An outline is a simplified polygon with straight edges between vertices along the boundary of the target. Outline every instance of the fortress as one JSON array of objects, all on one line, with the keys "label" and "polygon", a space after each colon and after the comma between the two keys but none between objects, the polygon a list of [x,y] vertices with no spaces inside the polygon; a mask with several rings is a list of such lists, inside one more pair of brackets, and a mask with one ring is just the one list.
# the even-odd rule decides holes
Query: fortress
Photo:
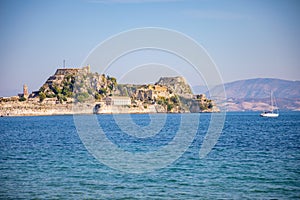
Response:
[{"label": "fortress", "polygon": [[[54,83],[60,84],[64,78],[64,77],[68,75],[75,76],[81,73],[85,74],[90,73],[90,67],[89,65],[82,68],[61,68],[57,69],[54,75],[49,77],[45,83],[46,84],[51,85]],[[29,98],[34,98],[38,96],[39,92],[40,91],[34,91],[30,94],[29,94],[27,85],[25,83],[23,86],[23,93],[17,95],[20,97]]]},{"label": "fortress", "polygon": [[72,75],[76,75],[81,72],[84,73],[90,73],[90,67],[88,64],[88,66],[81,68],[61,68],[56,70],[55,75],[68,75],[68,74]]},{"label": "fortress", "polygon": [[90,66],[86,66],[82,68],[59,68],[52,76],[51,75],[39,89],[29,94],[27,84],[23,85],[23,93],[14,97],[0,98],[0,116],[7,116],[38,115],[59,115],[79,113],[82,114],[105,113],[113,113],[116,111],[119,113],[164,113],[168,112],[172,113],[193,112],[220,112],[215,103],[204,96],[194,96],[190,87],[183,77],[163,77],[155,84],[138,85],[126,84],[117,84],[116,78],[107,75],[90,72]]}]

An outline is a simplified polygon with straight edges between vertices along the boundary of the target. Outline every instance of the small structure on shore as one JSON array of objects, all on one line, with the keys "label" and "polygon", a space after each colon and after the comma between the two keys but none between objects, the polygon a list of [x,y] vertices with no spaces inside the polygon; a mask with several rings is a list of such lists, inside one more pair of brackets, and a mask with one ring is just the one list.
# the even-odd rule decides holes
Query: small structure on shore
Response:
[{"label": "small structure on shore", "polygon": [[29,96],[28,87],[25,83],[23,86],[23,93],[19,93],[18,96],[21,98],[26,98],[26,100]]},{"label": "small structure on shore", "polygon": [[28,91],[28,87],[25,83],[23,86],[23,97],[28,98],[29,94]]}]

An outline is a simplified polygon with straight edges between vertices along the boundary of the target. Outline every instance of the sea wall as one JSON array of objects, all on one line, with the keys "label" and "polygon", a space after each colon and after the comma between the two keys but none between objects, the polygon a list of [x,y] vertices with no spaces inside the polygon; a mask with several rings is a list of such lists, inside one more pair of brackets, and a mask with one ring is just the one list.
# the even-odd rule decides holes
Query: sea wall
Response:
[{"label": "sea wall", "polygon": [[107,105],[102,102],[87,103],[67,104],[49,104],[33,102],[2,102],[0,105],[0,116],[4,117],[7,116],[38,116],[57,115],[61,115],[84,114],[94,114],[92,113],[100,114],[107,114],[128,113],[164,113],[167,111],[159,105],[150,105],[146,107],[118,106],[113,106]]},{"label": "sea wall", "polygon": [[8,102],[4,103],[0,103],[0,116],[29,116],[50,115],[63,115],[72,114],[73,112],[72,108],[72,104],[59,104],[55,105],[47,104],[32,103],[26,102]]}]

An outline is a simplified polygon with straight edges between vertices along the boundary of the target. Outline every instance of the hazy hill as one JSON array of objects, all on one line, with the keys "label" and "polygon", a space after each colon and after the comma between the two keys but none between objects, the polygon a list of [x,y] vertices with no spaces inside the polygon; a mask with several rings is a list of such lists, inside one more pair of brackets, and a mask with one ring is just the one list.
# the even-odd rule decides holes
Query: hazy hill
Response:
[{"label": "hazy hill", "polygon": [[[255,79],[241,80],[223,84],[225,88],[227,99],[227,110],[237,111],[244,110],[267,110],[270,103],[270,94],[272,90],[276,98],[278,107],[283,110],[300,110],[300,81],[292,81],[270,78],[257,78]],[[222,91],[221,88],[223,86],[217,86],[212,89],[212,93],[217,94]],[[207,96],[210,93],[206,92]]]},{"label": "hazy hill", "polygon": [[[300,81],[291,81],[278,79],[268,78],[257,78],[255,79],[241,80],[224,84],[226,92],[227,98],[266,98],[270,97],[271,90],[276,97],[277,98],[300,98]],[[219,85],[213,89],[217,90],[219,89]]]}]

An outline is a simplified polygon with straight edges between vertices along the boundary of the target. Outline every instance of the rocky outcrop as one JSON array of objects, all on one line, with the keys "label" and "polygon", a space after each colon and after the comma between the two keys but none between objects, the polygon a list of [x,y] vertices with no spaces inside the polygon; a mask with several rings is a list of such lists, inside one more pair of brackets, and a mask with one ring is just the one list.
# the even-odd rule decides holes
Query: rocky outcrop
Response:
[{"label": "rocky outcrop", "polygon": [[191,88],[183,77],[163,77],[158,80],[155,84],[141,85],[136,85],[128,84],[118,85],[115,94],[120,95],[127,96],[131,97],[133,105],[138,106],[142,104],[152,104],[156,105],[156,110],[159,112],[220,112],[220,111],[215,102],[211,100],[206,98],[205,94],[199,95],[193,95]]},{"label": "rocky outcrop", "polygon": [[57,102],[60,103],[66,102],[71,103],[74,101],[82,102],[90,100],[89,101],[100,100],[113,93],[117,84],[116,79],[112,77],[106,76],[104,74],[100,75],[97,73],[91,73],[88,66],[81,69],[57,69],[56,73],[52,77],[51,75],[35,95],[31,95],[31,97],[39,97],[41,103],[49,98],[57,98]]},{"label": "rocky outcrop", "polygon": [[188,96],[193,95],[191,88],[184,78],[179,76],[177,77],[161,77],[158,82],[154,83],[157,85],[161,85],[166,86],[172,90],[170,91],[172,91],[177,94],[182,96],[184,95]]}]

